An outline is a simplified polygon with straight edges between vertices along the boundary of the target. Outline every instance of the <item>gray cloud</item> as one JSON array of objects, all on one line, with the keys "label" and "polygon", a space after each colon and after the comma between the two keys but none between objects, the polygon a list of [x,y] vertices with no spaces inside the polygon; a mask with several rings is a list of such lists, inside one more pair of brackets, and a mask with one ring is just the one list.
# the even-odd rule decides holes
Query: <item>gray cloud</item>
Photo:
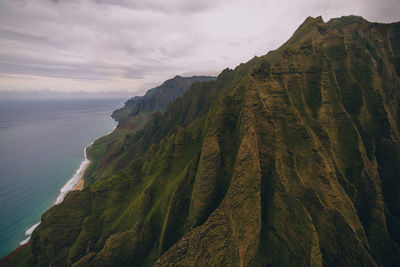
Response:
[{"label": "gray cloud", "polygon": [[[200,13],[205,12],[213,8],[218,5],[224,1],[206,0],[201,1],[195,0],[188,0],[184,1],[176,0],[166,0],[162,1],[156,0],[141,0],[137,1],[119,0],[112,1],[102,0],[96,0],[95,2],[99,4],[108,5],[113,5],[136,10],[148,10],[165,13],[190,13]],[[58,0],[54,2],[59,2]]]},{"label": "gray cloud", "polygon": [[270,50],[275,49],[287,39],[307,16],[317,16],[322,15],[325,20],[335,17],[352,14],[361,15],[370,21],[391,22],[400,20],[400,6],[397,0],[354,0],[350,2],[346,0],[328,1],[315,0],[305,1],[221,0],[163,0],[113,0],[60,0],[56,1],[4,0],[0,2],[0,90],[33,90],[44,86],[53,90],[89,91],[128,90],[134,94],[142,92],[149,87],[177,74],[188,73],[214,73],[226,67],[233,67],[250,59],[255,55],[263,55]]}]

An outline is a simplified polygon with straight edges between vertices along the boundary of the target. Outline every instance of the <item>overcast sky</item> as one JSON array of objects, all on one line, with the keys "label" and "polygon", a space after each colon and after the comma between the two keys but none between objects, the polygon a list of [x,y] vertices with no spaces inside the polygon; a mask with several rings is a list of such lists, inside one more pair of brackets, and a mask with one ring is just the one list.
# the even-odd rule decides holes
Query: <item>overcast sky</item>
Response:
[{"label": "overcast sky", "polygon": [[0,0],[0,92],[13,91],[121,92],[126,91],[133,95],[143,94],[146,90],[163,81],[176,75],[209,74],[217,74],[226,67],[234,67],[238,64],[277,48],[290,37],[297,27],[309,16],[322,16],[325,22],[334,17],[353,14],[362,16],[370,21],[391,22],[400,21],[400,0],[303,0],[299,1],[283,0],[268,1],[254,0],[117,0],[113,1],[99,0],[72,0],[34,1]]}]

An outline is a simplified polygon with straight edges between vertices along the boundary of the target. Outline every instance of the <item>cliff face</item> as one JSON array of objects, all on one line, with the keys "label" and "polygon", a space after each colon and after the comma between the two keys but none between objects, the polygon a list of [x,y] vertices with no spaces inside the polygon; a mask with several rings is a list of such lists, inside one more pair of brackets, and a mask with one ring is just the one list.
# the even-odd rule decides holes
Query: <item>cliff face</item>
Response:
[{"label": "cliff face", "polygon": [[71,192],[63,203],[52,208],[43,215],[41,225],[33,232],[28,261],[31,265],[116,266],[294,266],[393,266],[400,262],[400,136],[399,132],[400,92],[399,62],[400,54],[400,23],[386,24],[370,23],[358,17],[344,17],[324,23],[321,18],[308,18],[281,48],[220,74],[217,80],[193,85],[183,96],[170,104],[164,113],[154,113],[142,130],[124,139],[123,145],[115,148],[109,160],[110,175],[97,180],[82,191]]}]

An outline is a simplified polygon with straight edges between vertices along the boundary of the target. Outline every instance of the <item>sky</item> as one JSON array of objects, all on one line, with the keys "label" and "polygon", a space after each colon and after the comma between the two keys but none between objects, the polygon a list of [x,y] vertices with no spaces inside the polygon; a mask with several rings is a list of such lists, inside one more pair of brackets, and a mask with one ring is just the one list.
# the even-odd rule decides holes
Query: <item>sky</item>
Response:
[{"label": "sky", "polygon": [[0,94],[28,92],[32,93],[55,92],[126,94],[141,95],[149,89],[176,75],[188,76],[195,75],[216,75],[223,69],[227,67],[233,68],[255,56],[261,56],[283,44],[308,16],[322,16],[326,23],[330,18],[353,14],[363,16],[366,20],[386,23],[400,21],[400,0],[337,0],[333,1],[319,0],[296,1],[292,0],[269,1],[265,0],[118,0],[111,1],[100,0],[0,0]]}]

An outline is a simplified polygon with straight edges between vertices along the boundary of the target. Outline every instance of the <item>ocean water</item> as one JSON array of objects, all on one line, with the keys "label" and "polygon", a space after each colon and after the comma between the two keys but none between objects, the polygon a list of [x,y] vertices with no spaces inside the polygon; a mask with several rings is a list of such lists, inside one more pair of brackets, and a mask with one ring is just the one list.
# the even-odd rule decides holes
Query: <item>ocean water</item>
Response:
[{"label": "ocean water", "polygon": [[[65,191],[71,183],[71,179],[85,161],[84,150],[91,142],[113,130],[116,124],[110,116],[113,110],[122,106],[124,99],[87,98],[83,99],[75,98],[44,98],[0,97],[0,259],[14,249],[23,241],[39,221],[42,214],[56,202],[57,198],[62,198],[61,188]],[[66,185],[69,180],[70,184]]]}]

